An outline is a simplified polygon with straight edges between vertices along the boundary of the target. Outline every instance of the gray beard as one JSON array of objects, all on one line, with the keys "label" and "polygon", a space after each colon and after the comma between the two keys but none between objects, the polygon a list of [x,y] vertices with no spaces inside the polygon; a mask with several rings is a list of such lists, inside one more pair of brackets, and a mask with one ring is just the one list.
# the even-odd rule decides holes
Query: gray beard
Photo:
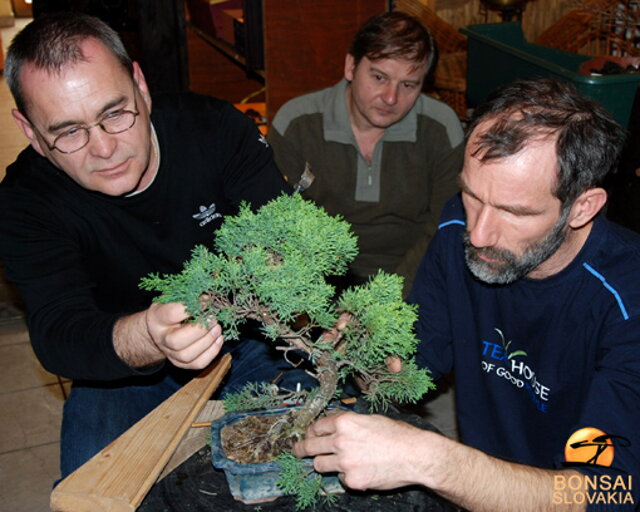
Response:
[{"label": "gray beard", "polygon": [[[509,284],[527,275],[554,254],[566,239],[568,230],[566,224],[570,208],[563,208],[560,218],[547,235],[541,241],[531,244],[519,258],[513,253],[505,249],[487,248],[477,248],[471,244],[469,232],[464,232],[464,245],[466,264],[473,275],[479,280],[489,284]],[[480,258],[481,254],[497,262],[488,262]]]}]

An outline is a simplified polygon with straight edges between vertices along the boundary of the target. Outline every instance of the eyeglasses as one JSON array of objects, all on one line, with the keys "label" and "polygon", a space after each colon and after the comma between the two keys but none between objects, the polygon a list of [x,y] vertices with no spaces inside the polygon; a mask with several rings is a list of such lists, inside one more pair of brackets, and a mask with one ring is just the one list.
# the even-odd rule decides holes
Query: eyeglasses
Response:
[{"label": "eyeglasses", "polygon": [[118,134],[127,131],[133,127],[140,112],[137,109],[137,97],[134,101],[135,111],[122,109],[110,112],[106,114],[97,122],[93,124],[85,126],[75,126],[57,136],[51,145],[45,140],[49,150],[57,150],[62,153],[67,154],[76,152],[85,147],[90,142],[90,130],[98,125],[105,133],[112,134]]}]

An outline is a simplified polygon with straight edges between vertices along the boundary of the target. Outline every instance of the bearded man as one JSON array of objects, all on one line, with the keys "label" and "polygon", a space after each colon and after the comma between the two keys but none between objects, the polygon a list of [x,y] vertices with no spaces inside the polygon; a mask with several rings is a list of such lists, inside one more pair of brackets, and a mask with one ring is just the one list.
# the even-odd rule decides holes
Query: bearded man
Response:
[{"label": "bearded man", "polygon": [[[387,489],[414,484],[426,486],[466,509],[475,511],[552,510],[611,510],[635,510],[640,465],[640,307],[640,236],[612,223],[601,214],[607,195],[601,184],[606,174],[615,167],[624,139],[623,131],[600,105],[577,94],[572,87],[548,78],[506,84],[477,109],[470,125],[460,183],[461,192],[444,207],[438,231],[418,271],[409,300],[419,306],[418,334],[421,340],[420,357],[436,378],[455,370],[456,410],[461,442],[380,416],[364,416],[348,413],[320,420],[310,428],[307,438],[296,446],[297,456],[312,455],[319,471],[337,471],[349,487]],[[613,493],[611,482],[620,483]]]}]

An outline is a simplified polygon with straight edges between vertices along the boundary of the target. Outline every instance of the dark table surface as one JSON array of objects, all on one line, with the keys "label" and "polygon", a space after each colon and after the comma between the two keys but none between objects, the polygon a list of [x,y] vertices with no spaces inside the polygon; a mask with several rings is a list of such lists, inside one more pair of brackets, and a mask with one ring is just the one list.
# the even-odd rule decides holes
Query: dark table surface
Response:
[{"label": "dark table surface", "polygon": [[[196,453],[162,480],[154,485],[139,508],[137,512],[205,512],[218,511],[222,512],[249,511],[256,512],[279,511],[295,511],[295,498],[287,496],[271,502],[252,505],[247,505],[235,500],[230,493],[224,473],[212,467],[210,449],[208,445]],[[454,512],[461,510],[423,487],[412,487],[389,492],[360,492],[348,490],[345,494],[338,495],[334,503],[327,503],[321,498],[316,506],[312,510],[324,512]],[[390,411],[389,416],[404,420],[425,429],[435,430],[430,424],[417,415]]]}]

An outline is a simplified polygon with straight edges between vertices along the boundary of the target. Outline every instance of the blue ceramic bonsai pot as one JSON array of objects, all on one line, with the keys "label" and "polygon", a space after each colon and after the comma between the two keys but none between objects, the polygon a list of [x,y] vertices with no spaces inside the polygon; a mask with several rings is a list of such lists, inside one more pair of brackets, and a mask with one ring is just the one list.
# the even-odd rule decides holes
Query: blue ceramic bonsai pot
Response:
[{"label": "blue ceramic bonsai pot", "polygon": [[[211,453],[212,463],[215,468],[224,470],[231,494],[234,498],[247,504],[253,504],[273,501],[284,494],[277,485],[280,472],[280,465],[276,462],[252,463],[248,464],[240,463],[227,458],[223,453],[221,439],[221,432],[224,427],[234,423],[248,415],[277,415],[285,412],[291,408],[281,408],[279,409],[229,413],[213,422],[212,427]],[[324,487],[327,492],[336,493],[345,492],[337,476],[323,476]],[[312,459],[308,459],[309,470],[313,469]]]}]

